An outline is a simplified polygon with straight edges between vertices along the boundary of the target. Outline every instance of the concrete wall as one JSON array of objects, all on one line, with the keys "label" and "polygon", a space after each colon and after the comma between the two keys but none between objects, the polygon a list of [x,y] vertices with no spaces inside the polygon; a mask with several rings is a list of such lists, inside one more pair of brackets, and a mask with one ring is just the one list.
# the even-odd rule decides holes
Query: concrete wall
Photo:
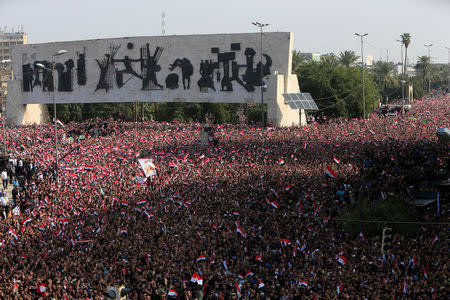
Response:
[{"label": "concrete wall", "polygon": [[[53,103],[53,92],[46,88],[44,81],[52,82],[51,74],[44,75],[43,70],[36,67],[36,63],[46,64],[51,69],[52,61],[56,69],[54,80],[57,88],[56,103],[144,102],[202,102],[225,103],[261,103],[258,66],[261,62],[260,33],[245,33],[243,34],[228,34],[142,37],[132,37],[24,45],[17,45],[12,48],[12,62],[15,79],[8,91],[10,97],[9,122],[20,124],[46,119],[48,116],[42,106],[27,109],[22,105]],[[268,71],[264,80],[268,87],[264,95],[264,102],[268,104],[269,120],[280,127],[300,124],[299,112],[284,104],[283,93],[290,92],[299,92],[296,76],[291,74],[292,54],[294,34],[286,32],[269,32],[263,34],[263,55],[262,63]],[[183,87],[183,72],[181,67],[170,69],[175,60],[187,58],[191,64],[193,69],[189,86]],[[205,87],[204,83],[205,61],[212,62],[213,70],[209,87]],[[85,84],[79,82],[80,59],[84,54],[86,80]],[[170,78],[178,77],[177,86],[171,85],[166,81]],[[231,79],[229,86],[223,85],[225,76]],[[54,56],[61,49],[68,50],[64,55]],[[160,52],[155,61],[151,61],[158,48]],[[28,65],[30,69],[24,74],[23,67]],[[153,70],[150,75],[146,70],[146,65]],[[223,57],[231,57],[228,61]]]},{"label": "concrete wall", "polygon": [[50,122],[50,118],[48,110],[46,104],[27,104],[25,105],[20,102],[20,99],[14,99],[13,97],[19,93],[20,94],[21,87],[20,81],[8,81],[8,89],[12,93],[7,95],[6,102],[6,120],[9,125],[22,125],[39,124],[46,123]]},{"label": "concrete wall", "polygon": [[[232,81],[232,91],[222,91],[221,82],[217,82],[217,72],[220,72],[220,79],[224,78],[225,70],[224,63],[220,61],[218,53],[213,53],[215,49],[224,54],[234,53],[236,62],[239,66],[239,79],[245,82],[243,76],[246,72],[247,58],[245,54],[246,49],[250,47],[254,52],[252,67],[255,72],[260,59],[260,34],[256,33],[246,34],[227,34],[205,35],[138,37],[38,44],[20,45],[13,47],[13,68],[16,79],[20,80],[24,78],[22,70],[22,66],[29,63],[32,67],[35,62],[45,61],[65,64],[70,58],[75,65],[72,71],[72,81],[73,91],[67,92],[60,92],[57,96],[57,103],[96,102],[141,102],[145,101],[158,102],[210,102],[243,103],[256,100],[260,98],[258,86],[254,86],[255,90],[249,92],[236,81]],[[106,59],[106,54],[112,55],[111,47],[119,47],[114,55],[114,60],[121,60],[127,56],[131,59],[141,60],[141,47],[145,48],[148,43],[150,55],[154,54],[157,47],[163,50],[157,62],[160,70],[154,73],[159,85],[163,85],[162,89],[152,85],[149,89],[143,89],[143,80],[139,76],[145,77],[145,72],[141,67],[141,61],[131,61],[131,66],[138,76],[127,73],[122,73],[124,85],[120,87],[116,82],[117,76],[116,70],[124,70],[125,66],[123,62],[110,63],[106,76],[109,89],[97,88],[101,72],[98,63]],[[280,74],[290,74],[291,48],[291,33],[263,33],[263,52],[271,57],[272,63],[270,67],[271,72],[276,71]],[[207,60],[218,64],[214,70],[213,77],[215,91],[211,88],[200,90],[198,83],[201,77],[200,70],[201,62]],[[43,91],[41,86],[35,86],[32,91],[22,93],[23,103],[52,103],[52,92]],[[182,83],[182,72],[180,67],[170,70],[170,65],[178,58],[188,58],[193,67],[193,73],[190,77],[190,89],[184,89]],[[85,85],[78,85],[77,80],[77,61],[81,53],[85,54],[87,80]],[[178,88],[171,89],[166,86],[166,77],[172,73],[179,76]],[[51,57],[60,49],[68,50],[67,54]],[[240,46],[240,50],[231,50],[232,43]],[[232,77],[231,62],[229,60],[230,67],[228,74]],[[263,56],[263,64],[268,63]],[[44,80],[40,73],[40,81]],[[59,82],[58,74],[55,81]]]}]

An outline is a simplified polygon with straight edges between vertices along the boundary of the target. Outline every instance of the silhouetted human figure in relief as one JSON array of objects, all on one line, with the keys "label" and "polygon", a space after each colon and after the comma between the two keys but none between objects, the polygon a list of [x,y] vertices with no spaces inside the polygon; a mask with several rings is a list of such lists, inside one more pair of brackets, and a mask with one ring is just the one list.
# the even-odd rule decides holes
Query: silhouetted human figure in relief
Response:
[{"label": "silhouetted human figure in relief", "polygon": [[106,77],[110,62],[110,56],[109,54],[105,54],[106,59],[105,57],[100,63],[100,61],[96,59],[96,61],[100,69],[100,74],[99,81],[96,87],[95,91],[97,91],[99,89],[105,89],[107,92],[110,87],[106,80]]},{"label": "silhouetted human figure in relief", "polygon": [[200,71],[201,77],[198,81],[198,85],[200,89],[200,90],[204,87],[210,88],[216,91],[213,80],[214,67],[212,61],[213,60],[201,60],[200,67]]},{"label": "silhouetted human figure in relief", "polygon": [[154,86],[162,90],[163,86],[159,84],[157,80],[156,73],[161,70],[161,66],[157,64],[158,61],[163,51],[163,49],[159,47],[156,48],[154,55],[150,55],[149,44],[147,43],[145,48],[141,48],[141,67],[143,71],[142,89],[145,90],[154,89],[150,86],[150,82],[152,82]]},{"label": "silhouetted human figure in relief", "polygon": [[123,74],[126,73],[139,78],[142,79],[142,76],[137,73],[133,70],[132,65],[133,62],[139,62],[142,60],[140,59],[132,59],[128,56],[124,56],[124,59],[113,59],[112,61],[113,63],[120,62],[124,64],[125,69],[120,70],[116,68],[116,82],[119,88],[120,88],[125,84],[123,81]]},{"label": "silhouetted human figure in relief", "polygon": [[181,67],[182,71],[182,74],[183,88],[186,89],[186,80],[187,82],[187,89],[190,89],[190,78],[193,74],[193,66],[189,59],[185,58],[182,59],[178,58],[170,65],[169,70],[171,71],[175,69],[177,67]]}]

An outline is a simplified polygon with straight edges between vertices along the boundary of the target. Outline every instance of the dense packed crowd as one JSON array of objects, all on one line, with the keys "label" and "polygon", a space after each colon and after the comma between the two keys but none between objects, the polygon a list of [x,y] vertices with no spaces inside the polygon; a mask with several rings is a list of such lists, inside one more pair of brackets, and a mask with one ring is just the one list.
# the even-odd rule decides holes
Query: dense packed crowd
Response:
[{"label": "dense packed crowd", "polygon": [[[367,186],[371,198],[381,201],[391,194],[403,193],[407,187],[425,179],[443,179],[449,149],[436,138],[437,127],[450,127],[448,96],[426,101],[415,101],[409,113],[392,116],[372,114],[368,120],[354,119],[329,120],[326,124],[313,123],[301,128],[269,128],[265,130],[239,125],[214,125],[218,145],[201,146],[199,140],[204,124],[105,122],[92,134],[98,122],[59,125],[59,170],[55,173],[54,127],[46,125],[9,128],[6,132],[6,146],[9,156],[32,164],[16,198],[21,211],[1,221],[0,299],[101,299],[107,287],[125,285],[131,289],[130,299],[353,299],[443,299],[449,296],[448,246],[445,242],[448,232],[446,226],[426,225],[413,238],[394,233],[393,250],[385,255],[381,253],[381,238],[358,236],[344,232],[333,219],[341,208],[352,204],[360,186]],[[143,183],[143,173],[137,161],[141,158],[152,158],[158,173]],[[445,210],[441,209],[440,219],[432,211],[422,218],[430,222],[449,220]]]}]

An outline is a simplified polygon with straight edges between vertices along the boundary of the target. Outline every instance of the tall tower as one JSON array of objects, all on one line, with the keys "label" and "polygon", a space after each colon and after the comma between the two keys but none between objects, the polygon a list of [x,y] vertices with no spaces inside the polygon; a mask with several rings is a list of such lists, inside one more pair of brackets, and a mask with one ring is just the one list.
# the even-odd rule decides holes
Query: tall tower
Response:
[{"label": "tall tower", "polygon": [[166,22],[165,17],[166,19],[165,11],[163,11],[162,14],[162,35],[165,35],[166,33]]}]

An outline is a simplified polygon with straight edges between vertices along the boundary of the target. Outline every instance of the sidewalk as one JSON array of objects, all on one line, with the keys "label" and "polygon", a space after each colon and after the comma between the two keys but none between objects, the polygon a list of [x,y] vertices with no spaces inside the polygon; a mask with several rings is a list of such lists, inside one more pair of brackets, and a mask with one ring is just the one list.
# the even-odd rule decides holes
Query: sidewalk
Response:
[{"label": "sidewalk", "polygon": [[[8,187],[5,189],[3,190],[6,192],[8,199],[8,204],[12,203],[12,195],[13,185],[10,181],[8,184]],[[11,207],[8,217],[11,217],[12,215],[12,211],[13,207]],[[3,189],[3,185],[1,185],[2,190]]]}]

